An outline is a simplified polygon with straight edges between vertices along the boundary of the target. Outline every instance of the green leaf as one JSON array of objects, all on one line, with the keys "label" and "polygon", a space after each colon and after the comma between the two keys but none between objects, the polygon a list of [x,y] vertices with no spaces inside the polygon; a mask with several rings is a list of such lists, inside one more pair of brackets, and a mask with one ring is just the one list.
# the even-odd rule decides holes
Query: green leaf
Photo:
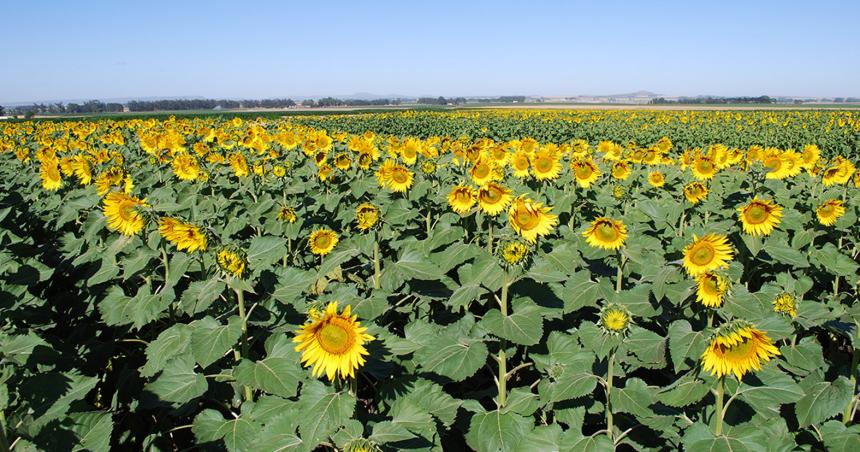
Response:
[{"label": "green leaf", "polygon": [[705,336],[703,331],[693,331],[689,322],[685,320],[677,320],[669,326],[668,334],[670,354],[676,373],[694,366],[698,362],[707,345]]},{"label": "green leaf", "polygon": [[672,384],[664,389],[657,395],[657,399],[666,405],[679,408],[699,402],[710,390],[709,386],[703,381],[696,378],[693,373],[688,373]]},{"label": "green leaf", "polygon": [[303,386],[298,405],[298,411],[302,413],[298,428],[300,436],[309,450],[313,450],[321,443],[327,440],[341,426],[352,417],[356,403],[356,398],[345,391],[337,391],[317,380],[312,380]]},{"label": "green leaf", "polygon": [[384,421],[378,423],[373,426],[372,433],[369,439],[381,444],[391,443],[408,440],[416,437],[415,434],[411,433],[405,426],[389,421]]},{"label": "green leaf", "polygon": [[535,345],[539,342],[543,334],[543,320],[540,315],[541,309],[533,303],[529,302],[522,302],[515,308],[513,312],[506,317],[502,317],[501,313],[498,309],[493,309],[486,313],[481,322],[486,329],[497,336],[511,341],[518,344],[527,345]]},{"label": "green leaf", "polygon": [[193,281],[183,293],[180,300],[180,309],[184,312],[190,315],[198,314],[207,310],[215,300],[217,300],[224,291],[226,284],[218,278],[214,277],[204,281]]},{"label": "green leaf", "polygon": [[512,450],[522,437],[529,435],[533,427],[532,419],[513,413],[501,413],[497,411],[475,414],[472,418],[466,438],[467,444],[475,450],[491,452]]},{"label": "green leaf", "polygon": [[842,411],[854,395],[854,386],[845,376],[840,376],[833,382],[821,382],[806,384],[807,380],[801,383],[806,395],[796,402],[795,409],[800,426],[804,427],[820,423]]},{"label": "green leaf", "polygon": [[771,237],[766,242],[764,249],[766,252],[778,262],[797,268],[803,268],[810,267],[805,255],[801,252],[789,246],[775,237]]},{"label": "green leaf", "polygon": [[105,323],[112,326],[133,324],[135,328],[139,329],[158,318],[160,313],[167,309],[172,300],[163,294],[153,294],[149,285],[139,286],[137,293],[134,297],[127,297],[119,286],[112,286],[105,297],[99,304],[99,310]]},{"label": "green leaf", "polygon": [[289,305],[294,304],[310,286],[311,277],[307,271],[293,267],[281,268],[275,271],[277,278],[277,285],[272,295],[274,299]]},{"label": "green leaf", "polygon": [[146,350],[147,362],[144,366],[140,368],[140,375],[146,377],[151,377],[161,371],[169,360],[177,356],[185,354],[189,347],[191,339],[191,329],[188,325],[182,324],[177,324],[159,333],[158,337],[147,345]]},{"label": "green leaf", "polygon": [[637,326],[633,326],[629,335],[624,342],[627,349],[631,352],[649,368],[656,369],[665,367],[666,363],[666,338],[663,337],[647,329]]},{"label": "green leaf", "polygon": [[601,433],[590,436],[582,436],[580,432],[569,430],[562,437],[560,450],[564,450],[582,452],[611,452],[615,450],[613,443],[604,433]]},{"label": "green leaf", "polygon": [[[34,420],[27,428],[32,432],[37,432],[44,426],[53,420],[57,419],[68,413],[73,402],[83,399],[99,382],[98,377],[85,376],[74,372],[61,374],[58,379],[56,373],[47,373],[31,377],[24,382],[29,386],[32,382],[37,384],[41,387],[35,388],[39,393],[45,392],[32,407]],[[60,392],[55,389],[47,393],[44,386],[46,383],[63,385],[59,388],[65,390]],[[31,388],[27,387],[24,392],[29,392]]]},{"label": "green leaf", "polygon": [[796,402],[804,396],[804,391],[791,377],[781,372],[773,366],[769,366],[744,379],[738,390],[739,398],[751,406],[761,415],[779,416],[780,412],[780,405],[788,404]]},{"label": "green leaf", "polygon": [[456,399],[445,392],[442,387],[428,380],[419,378],[409,387],[405,397],[400,397],[392,404],[392,412],[399,410],[398,405],[402,403],[408,403],[418,407],[429,413],[437,419],[446,427],[450,427],[453,423],[456,417],[458,409],[462,404],[461,400]]},{"label": "green leaf", "polygon": [[249,265],[253,272],[258,272],[270,268],[273,264],[281,259],[287,253],[286,244],[286,239],[282,237],[268,236],[259,236],[252,239],[246,252]]},{"label": "green leaf", "polygon": [[431,262],[430,258],[415,249],[404,252],[398,261],[394,264],[394,268],[406,279],[414,279],[431,281],[441,279],[442,275],[439,266]]},{"label": "green leaf", "polygon": [[304,376],[295,357],[269,357],[254,363],[248,360],[244,360],[234,369],[233,374],[237,382],[265,392],[283,397],[292,397],[296,395],[299,380]]},{"label": "green leaf", "polygon": [[69,416],[74,423],[72,429],[75,433],[78,439],[78,445],[72,450],[86,450],[94,452],[104,451],[106,452],[110,450],[110,441],[113,428],[112,416],[110,412],[92,411],[94,412],[71,413]]},{"label": "green leaf", "polygon": [[192,424],[192,431],[199,442],[204,443],[222,440],[229,451],[242,451],[249,450],[252,443],[257,440],[260,427],[242,416],[234,419],[225,420],[218,411],[211,409],[206,409],[196,416]]},{"label": "green leaf", "polygon": [[627,380],[625,388],[613,388],[611,395],[612,409],[617,412],[626,412],[642,418],[653,416],[653,411],[648,407],[653,403],[652,394],[654,393],[653,388],[649,388],[644,381],[638,378],[631,378]]},{"label": "green leaf", "polygon": [[204,394],[208,387],[205,377],[201,374],[194,372],[194,363],[191,357],[182,355],[173,359],[168,363],[160,376],[154,381],[145,386],[146,390],[156,395],[162,400],[175,403],[185,403]]},{"label": "green leaf", "polygon": [[842,422],[835,421],[829,421],[823,424],[820,429],[822,435],[824,439],[824,443],[828,451],[839,452],[854,452],[860,449],[860,425],[845,426]]},{"label": "green leaf", "polygon": [[224,325],[210,316],[190,323],[191,333],[191,347],[195,360],[204,368],[218,360],[235,345],[241,334],[241,321],[238,316],[231,316],[228,320],[228,324]]},{"label": "green leaf", "polygon": [[486,345],[482,342],[469,337],[463,337],[452,327],[447,327],[440,335],[429,342],[423,344],[415,353],[415,362],[419,364],[424,371],[438,374],[449,378],[455,381],[461,381],[475,374],[476,371],[485,365],[488,353]]}]

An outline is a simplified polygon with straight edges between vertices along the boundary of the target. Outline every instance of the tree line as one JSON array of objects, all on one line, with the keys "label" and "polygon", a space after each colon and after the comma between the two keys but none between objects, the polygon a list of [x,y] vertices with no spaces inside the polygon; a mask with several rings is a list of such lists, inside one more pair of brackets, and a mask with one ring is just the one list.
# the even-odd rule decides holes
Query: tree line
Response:
[{"label": "tree line", "polygon": [[650,100],[648,104],[653,104],[657,105],[664,104],[771,104],[775,101],[768,96],[748,97],[681,97],[677,100],[669,100],[662,97],[655,98]]}]

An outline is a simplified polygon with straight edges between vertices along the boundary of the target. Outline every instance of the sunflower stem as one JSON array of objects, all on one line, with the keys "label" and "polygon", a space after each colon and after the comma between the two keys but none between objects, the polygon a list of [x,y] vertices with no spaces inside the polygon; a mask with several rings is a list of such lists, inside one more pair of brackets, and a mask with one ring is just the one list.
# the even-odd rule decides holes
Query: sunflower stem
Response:
[{"label": "sunflower stem", "polygon": [[169,275],[169,263],[165,247],[161,246],[161,253],[162,261],[164,269],[164,283],[166,287],[167,283]]},{"label": "sunflower stem", "polygon": [[616,277],[616,287],[615,289],[616,293],[620,293],[622,288],[623,278],[623,267],[626,261],[626,257],[619,249],[618,256],[618,263]]},{"label": "sunflower stem", "polygon": [[[849,368],[852,393],[853,394],[856,389],[858,370],[858,364],[860,364],[860,351],[855,347],[853,350],[851,365]],[[851,423],[853,416],[855,401],[853,397],[847,405],[843,413],[843,423],[847,425]]]},{"label": "sunflower stem", "polygon": [[488,249],[490,254],[492,255],[493,253],[493,226],[492,221],[488,221]]},{"label": "sunflower stem", "polygon": [[[242,356],[248,357],[249,353],[248,345],[247,322],[244,300],[244,291],[240,288],[235,289],[237,298],[238,308],[241,324],[241,352],[237,351],[235,355],[238,362]],[[249,386],[243,386],[245,400],[251,400],[253,396]]]},{"label": "sunflower stem", "polygon": [[610,440],[614,442],[614,430],[613,425],[614,421],[611,403],[611,391],[613,386],[614,370],[614,364],[616,352],[614,349],[608,361],[606,391],[606,413],[607,435]]},{"label": "sunflower stem", "polygon": [[374,274],[373,278],[375,290],[380,288],[380,276],[381,272],[379,254],[380,254],[378,233],[377,233],[374,241],[373,250],[373,256]]},{"label": "sunflower stem", "polygon": [[[508,375],[506,357],[506,340],[500,338],[500,347],[498,357],[499,366],[498,379],[498,404],[500,409],[506,405],[506,385]],[[501,294],[499,300],[501,314],[503,323],[508,315],[508,305],[507,301],[508,295],[509,276],[507,271],[504,271],[503,283],[501,289]]]},{"label": "sunflower stem", "polygon": [[724,375],[718,379],[716,401],[717,401],[716,414],[716,422],[715,435],[720,436],[722,433],[723,426],[724,408],[723,402],[724,396]]}]

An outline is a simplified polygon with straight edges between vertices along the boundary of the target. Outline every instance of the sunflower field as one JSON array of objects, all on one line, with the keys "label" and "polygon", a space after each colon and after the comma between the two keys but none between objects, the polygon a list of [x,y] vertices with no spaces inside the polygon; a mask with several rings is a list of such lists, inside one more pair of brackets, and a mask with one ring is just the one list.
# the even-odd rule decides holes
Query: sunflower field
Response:
[{"label": "sunflower field", "polygon": [[519,451],[584,450],[860,450],[858,375],[860,204],[860,115],[851,111],[481,111],[249,118],[227,117],[15,122],[0,125],[0,450],[332,450],[345,451],[436,450]]}]

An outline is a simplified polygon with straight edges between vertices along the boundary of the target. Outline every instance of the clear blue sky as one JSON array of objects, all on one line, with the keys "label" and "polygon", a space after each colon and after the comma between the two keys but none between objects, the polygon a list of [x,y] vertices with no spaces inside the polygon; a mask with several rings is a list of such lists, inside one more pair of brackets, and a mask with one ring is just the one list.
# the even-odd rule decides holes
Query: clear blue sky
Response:
[{"label": "clear blue sky", "polygon": [[631,1],[627,2],[521,1],[346,2],[304,1],[31,1],[3,1],[0,46],[0,103],[38,100],[165,96],[253,98],[300,96],[346,95],[358,92],[411,95],[549,95],[610,94],[644,90],[666,94],[860,96],[860,1]]}]

